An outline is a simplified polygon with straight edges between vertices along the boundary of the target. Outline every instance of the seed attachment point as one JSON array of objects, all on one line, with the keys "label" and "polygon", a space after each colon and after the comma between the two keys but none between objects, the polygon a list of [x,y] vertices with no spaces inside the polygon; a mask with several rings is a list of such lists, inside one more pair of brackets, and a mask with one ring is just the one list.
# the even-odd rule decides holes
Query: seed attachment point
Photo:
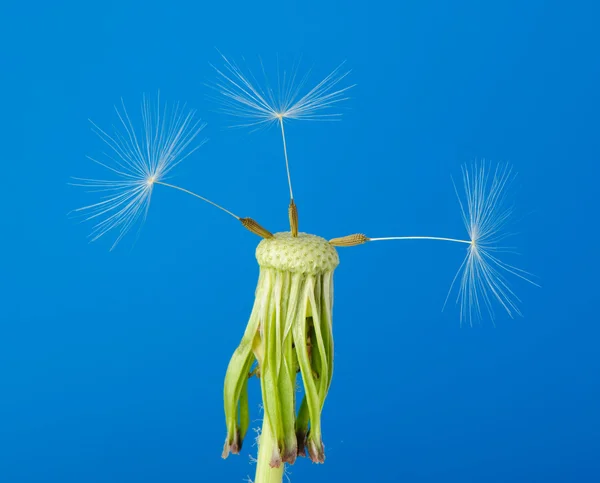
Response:
[{"label": "seed attachment point", "polygon": [[365,235],[363,234],[353,234],[342,237],[336,238],[329,240],[330,245],[334,246],[345,247],[355,246],[363,244],[371,240]]},{"label": "seed attachment point", "polygon": [[293,237],[298,237],[298,214],[297,207],[293,199],[292,199],[289,206],[288,211],[290,226],[291,233]]},{"label": "seed attachment point", "polygon": [[253,233],[263,238],[268,239],[273,238],[273,234],[264,228],[258,223],[251,218],[247,217],[245,218],[240,218],[240,221],[244,227]]}]

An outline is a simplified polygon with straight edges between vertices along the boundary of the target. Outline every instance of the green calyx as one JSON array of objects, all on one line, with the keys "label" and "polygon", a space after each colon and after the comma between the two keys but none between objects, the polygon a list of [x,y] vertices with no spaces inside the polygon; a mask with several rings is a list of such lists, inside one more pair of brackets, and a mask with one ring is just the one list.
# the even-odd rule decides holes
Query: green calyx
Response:
[{"label": "green calyx", "polygon": [[[261,241],[256,251],[260,269],[255,302],[245,333],[229,364],[225,378],[224,397],[227,432],[223,456],[240,451],[249,423],[247,384],[250,376],[256,374],[260,379],[265,418],[273,441],[270,467],[277,468],[283,463],[293,464],[298,455],[305,456],[307,452],[313,462],[322,463],[325,457],[321,433],[321,413],[329,388],[333,371],[332,307],[333,303],[333,271],[339,262],[337,252],[327,241],[319,237],[302,233],[295,237],[288,233],[278,233],[272,238]],[[305,394],[301,402],[297,404],[297,376],[299,372]]]}]

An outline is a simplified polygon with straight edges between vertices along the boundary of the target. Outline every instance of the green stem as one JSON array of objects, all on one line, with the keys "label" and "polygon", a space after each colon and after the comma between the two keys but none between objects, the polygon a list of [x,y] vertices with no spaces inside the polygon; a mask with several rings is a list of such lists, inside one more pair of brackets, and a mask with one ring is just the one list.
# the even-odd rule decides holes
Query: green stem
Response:
[{"label": "green stem", "polygon": [[272,434],[268,419],[265,414],[263,421],[263,425],[259,442],[259,447],[256,473],[254,483],[283,483],[284,463],[281,463],[278,468],[272,468],[270,465],[274,451],[277,447],[277,441]]}]

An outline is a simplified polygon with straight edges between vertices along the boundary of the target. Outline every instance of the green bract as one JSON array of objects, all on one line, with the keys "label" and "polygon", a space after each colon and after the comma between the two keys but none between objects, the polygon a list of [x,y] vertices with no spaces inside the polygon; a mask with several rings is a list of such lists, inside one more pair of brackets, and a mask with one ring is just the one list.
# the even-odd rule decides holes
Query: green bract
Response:
[{"label": "green bract", "polygon": [[[239,452],[250,422],[247,389],[248,378],[255,372],[260,378],[266,423],[260,443],[262,448],[265,437],[273,441],[270,467],[279,467],[282,462],[292,464],[298,455],[305,456],[305,446],[312,461],[323,462],[325,458],[321,432],[321,412],[332,379],[333,363],[332,308],[333,302],[333,272],[339,263],[337,251],[325,239],[300,232],[296,238],[287,231],[261,241],[256,250],[260,271],[255,301],[245,333],[229,364],[225,378],[224,395],[227,434],[223,456]],[[296,379],[300,371],[305,396],[297,409]],[[266,427],[271,431],[270,436],[264,433]],[[256,360],[257,368],[251,371]]]}]

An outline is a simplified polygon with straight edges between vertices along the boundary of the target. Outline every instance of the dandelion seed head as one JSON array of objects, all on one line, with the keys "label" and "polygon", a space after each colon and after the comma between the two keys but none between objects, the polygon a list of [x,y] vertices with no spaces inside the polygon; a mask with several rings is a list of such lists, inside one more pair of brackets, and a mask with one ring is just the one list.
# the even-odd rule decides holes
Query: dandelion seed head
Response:
[{"label": "dandelion seed head", "polygon": [[100,201],[74,210],[75,214],[81,215],[84,221],[95,222],[90,235],[91,241],[95,241],[109,233],[115,234],[112,250],[130,230],[139,223],[141,225],[146,218],[155,184],[163,182],[173,169],[202,145],[206,141],[194,142],[205,124],[196,118],[195,111],[187,109],[186,105],[177,103],[170,106],[166,103],[161,106],[159,94],[155,103],[151,102],[144,96],[141,105],[141,125],[136,128],[122,99],[120,107],[115,107],[118,122],[110,132],[102,129],[91,120],[92,129],[109,148],[99,158],[87,157],[110,173],[110,178],[106,179],[74,178],[72,185],[86,187],[89,192],[100,193]]},{"label": "dandelion seed head", "polygon": [[311,88],[307,88],[310,70],[304,76],[299,75],[298,66],[293,67],[291,71],[281,70],[277,72],[276,84],[270,83],[262,61],[260,62],[264,80],[262,87],[250,69],[243,70],[238,64],[221,54],[224,66],[220,67],[213,66],[217,74],[217,82],[209,86],[217,92],[222,111],[236,118],[243,120],[235,126],[241,127],[267,125],[273,122],[281,122],[285,119],[306,120],[334,120],[340,117],[340,113],[330,112],[330,109],[348,98],[347,93],[354,85],[343,86],[343,82],[350,72],[343,69],[344,62],[323,79]]}]

